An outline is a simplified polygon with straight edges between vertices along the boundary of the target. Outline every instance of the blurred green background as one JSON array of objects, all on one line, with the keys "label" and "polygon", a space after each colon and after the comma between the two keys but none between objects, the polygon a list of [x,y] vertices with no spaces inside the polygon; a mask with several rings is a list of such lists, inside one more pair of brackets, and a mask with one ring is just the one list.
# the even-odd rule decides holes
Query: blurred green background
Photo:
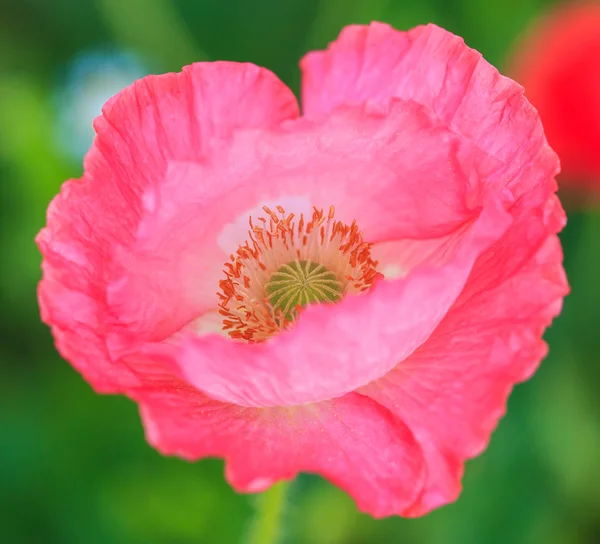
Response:
[{"label": "blurred green background", "polygon": [[[32,239],[45,221],[45,207],[64,179],[81,175],[81,157],[92,140],[91,121],[106,98],[141,75],[175,70],[192,61],[225,59],[254,62],[272,69],[297,92],[299,87],[298,60],[307,50],[324,47],[347,24],[383,20],[401,29],[432,21],[456,33],[501,69],[516,38],[551,3],[541,0],[209,0],[0,0],[0,301],[1,305],[0,382],[0,541],[10,543],[103,543],[150,544],[237,543],[246,532],[254,498],[235,494],[223,481],[221,461],[210,460],[192,464],[173,458],[163,458],[146,444],[135,405],[124,398],[99,396],[55,352],[49,330],[40,323],[35,294],[41,260]],[[302,477],[286,519],[290,543],[347,544],[382,542],[449,544],[489,543],[600,544],[600,454],[599,335],[600,215],[589,211],[571,213],[563,235],[565,262],[572,287],[563,314],[547,334],[552,351],[533,380],[516,388],[509,409],[485,454],[468,463],[460,500],[419,520],[389,519],[378,522],[358,513],[349,497],[317,477]]]}]

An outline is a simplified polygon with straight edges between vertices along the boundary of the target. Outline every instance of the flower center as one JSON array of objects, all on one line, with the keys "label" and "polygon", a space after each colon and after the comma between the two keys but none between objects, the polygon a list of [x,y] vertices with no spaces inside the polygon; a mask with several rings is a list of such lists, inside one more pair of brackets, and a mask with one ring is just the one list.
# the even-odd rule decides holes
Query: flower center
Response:
[{"label": "flower center", "polygon": [[280,311],[286,319],[292,319],[295,308],[304,306],[310,303],[336,302],[341,299],[342,291],[342,284],[337,279],[335,273],[327,269],[324,265],[309,261],[304,261],[295,260],[280,267],[271,275],[265,286],[265,290],[268,300],[275,312]]},{"label": "flower center", "polygon": [[364,292],[369,289],[379,275],[376,270],[377,262],[372,260],[370,254],[372,244],[365,242],[356,223],[348,225],[334,219],[334,208],[330,207],[328,215],[316,208],[308,221],[302,215],[296,220],[295,214],[288,214],[278,205],[276,213],[265,206],[266,217],[259,217],[255,223],[251,216],[248,239],[225,264],[225,278],[219,282],[219,311],[223,318],[223,328],[232,338],[254,342],[264,341],[281,330],[290,327],[305,306],[316,303],[337,303],[347,294]]}]

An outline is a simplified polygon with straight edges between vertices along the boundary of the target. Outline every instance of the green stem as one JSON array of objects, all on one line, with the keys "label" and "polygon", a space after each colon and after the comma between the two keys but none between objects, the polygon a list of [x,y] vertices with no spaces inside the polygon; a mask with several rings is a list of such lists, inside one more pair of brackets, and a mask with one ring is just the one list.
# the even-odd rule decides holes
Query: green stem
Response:
[{"label": "green stem", "polygon": [[279,544],[283,535],[283,530],[282,523],[287,499],[291,482],[282,481],[274,485],[257,498],[256,511],[249,533],[248,544]]}]

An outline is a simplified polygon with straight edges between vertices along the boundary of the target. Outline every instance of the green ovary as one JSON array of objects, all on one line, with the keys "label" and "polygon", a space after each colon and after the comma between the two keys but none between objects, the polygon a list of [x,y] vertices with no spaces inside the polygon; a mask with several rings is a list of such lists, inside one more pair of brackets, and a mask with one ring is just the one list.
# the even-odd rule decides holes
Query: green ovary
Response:
[{"label": "green ovary", "polygon": [[265,291],[269,302],[276,312],[280,312],[287,320],[294,319],[296,307],[314,303],[336,303],[342,298],[342,285],[335,274],[322,265],[308,260],[298,260],[283,265],[272,274],[265,286]]}]

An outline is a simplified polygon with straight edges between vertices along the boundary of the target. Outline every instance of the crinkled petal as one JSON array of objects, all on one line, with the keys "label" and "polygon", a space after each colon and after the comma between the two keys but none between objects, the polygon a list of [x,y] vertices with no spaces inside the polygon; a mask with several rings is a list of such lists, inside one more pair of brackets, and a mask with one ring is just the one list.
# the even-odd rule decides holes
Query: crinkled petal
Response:
[{"label": "crinkled petal", "polygon": [[[50,325],[59,351],[90,383],[99,392],[112,392],[137,383],[135,376],[122,363],[113,363],[108,355],[103,338],[106,328],[106,306],[104,293],[103,258],[114,237],[127,236],[128,221],[127,206],[116,199],[110,199],[111,190],[108,179],[105,191],[101,191],[84,180],[73,180],[64,184],[60,194],[51,202],[47,214],[47,226],[38,234],[36,241],[44,258],[42,263],[43,277],[38,288],[38,297],[43,321]],[[108,222],[121,211],[123,220],[120,224],[115,220],[114,231]],[[125,232],[119,233],[119,225]],[[97,236],[91,233],[99,231]]]},{"label": "crinkled petal", "polygon": [[224,457],[226,464],[226,477],[233,487],[243,492],[261,492],[279,480],[293,479],[299,471],[318,473],[347,491],[356,501],[360,509],[378,517],[404,513],[420,494],[424,478],[422,453],[405,425],[393,417],[386,409],[364,396],[354,393],[326,402],[287,408],[246,408],[211,400],[183,383],[169,382],[136,391],[149,442],[163,454],[177,455],[192,460],[210,456]]},{"label": "crinkled petal", "polygon": [[[547,348],[541,337],[545,329],[560,310],[563,298],[568,289],[562,266],[562,254],[558,238],[552,235],[520,271],[493,288],[470,285],[427,342],[383,378],[359,390],[385,407],[407,424],[424,450],[428,475],[423,494],[407,514],[414,516],[422,515],[434,508],[456,499],[459,493],[464,461],[480,453],[488,443],[490,434],[505,411],[506,400],[514,384],[529,377],[546,354]],[[471,283],[486,282],[484,277],[473,277]]]},{"label": "crinkled petal", "polygon": [[107,266],[116,247],[126,246],[133,241],[142,208],[142,195],[165,178],[169,160],[203,160],[210,151],[213,140],[229,137],[235,128],[268,126],[296,116],[298,111],[293,94],[271,73],[255,66],[230,63],[193,64],[181,73],[146,77],[124,90],[106,104],[102,115],[95,120],[96,139],[85,161],[85,173],[81,179],[68,181],[49,207],[46,227],[38,234],[37,241],[44,258],[43,266],[44,276],[38,290],[43,319],[52,327],[61,353],[74,364],[99,391],[116,391],[137,381],[123,364],[111,361],[104,345],[107,326],[110,320],[106,302],[106,284]]},{"label": "crinkled petal", "polygon": [[392,98],[412,100],[430,110],[446,126],[498,161],[500,166],[493,175],[512,191],[514,184],[522,189],[536,187],[537,179],[524,171],[530,163],[544,159],[551,162],[554,175],[559,167],[556,157],[547,146],[539,116],[523,95],[522,86],[503,76],[476,51],[466,46],[462,39],[434,25],[417,27],[407,32],[400,32],[383,23],[373,23],[369,26],[347,26],[326,51],[310,52],[301,62],[303,77],[302,97],[304,114],[310,117],[325,115],[340,105],[376,104],[382,107]]}]

